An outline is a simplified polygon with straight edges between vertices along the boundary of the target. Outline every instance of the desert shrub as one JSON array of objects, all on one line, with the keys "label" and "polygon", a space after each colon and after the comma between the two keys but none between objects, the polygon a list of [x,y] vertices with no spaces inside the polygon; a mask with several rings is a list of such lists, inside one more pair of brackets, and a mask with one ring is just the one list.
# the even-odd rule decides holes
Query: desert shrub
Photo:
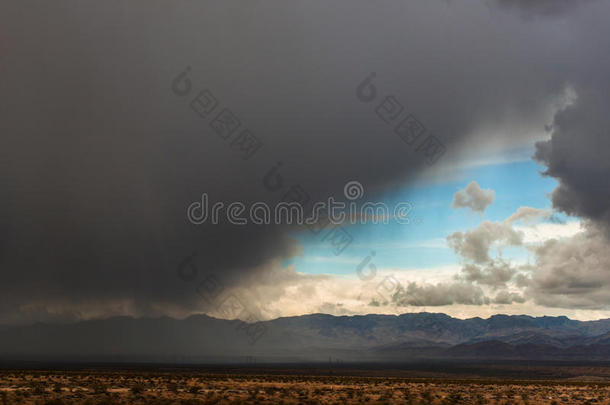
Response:
[{"label": "desert shrub", "polygon": [[392,398],[393,396],[393,392],[390,390],[386,390],[382,393],[381,394],[379,400],[382,401],[388,400]]},{"label": "desert shrub", "polygon": [[450,394],[442,401],[443,405],[451,405],[458,404],[462,403],[462,398],[461,394],[455,392]]},{"label": "desert shrub", "polygon": [[433,395],[431,391],[428,389],[426,390],[424,390],[420,395],[424,404],[432,404],[433,399]]},{"label": "desert shrub", "polygon": [[407,392],[404,397],[406,405],[414,405],[416,402],[414,397],[410,395],[411,394]]},{"label": "desert shrub", "polygon": [[37,381],[34,381],[29,384],[32,393],[36,395],[40,395],[45,393],[44,386],[43,384]]},{"label": "desert shrub", "polygon": [[98,405],[120,405],[120,402],[113,398],[104,398],[95,404]]},{"label": "desert shrub", "polygon": [[197,399],[183,399],[180,401],[180,405],[202,405],[203,403],[201,400]]},{"label": "desert shrub", "polygon": [[44,401],[44,405],[64,405],[64,402],[62,400],[58,399],[51,399],[53,400],[49,400],[45,402]]},{"label": "desert shrub", "polygon": [[476,399],[476,405],[484,405],[488,403],[488,402],[481,394],[477,394]]},{"label": "desert shrub", "polygon": [[176,405],[176,403],[169,399],[159,399],[153,398],[155,399],[150,399],[146,401],[146,405]]},{"label": "desert shrub", "polygon": [[107,393],[107,388],[105,385],[101,384],[97,383],[99,384],[94,384],[91,388],[96,395],[103,394]]}]

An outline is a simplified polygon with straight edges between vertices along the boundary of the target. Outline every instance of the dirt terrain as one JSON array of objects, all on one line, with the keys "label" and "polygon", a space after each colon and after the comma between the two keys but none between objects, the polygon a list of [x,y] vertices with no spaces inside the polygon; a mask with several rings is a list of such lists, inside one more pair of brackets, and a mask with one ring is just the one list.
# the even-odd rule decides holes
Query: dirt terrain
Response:
[{"label": "dirt terrain", "polygon": [[13,404],[60,405],[65,404],[169,404],[183,405],[240,403],[249,404],[352,404],[366,403],[373,404],[532,404],[610,404],[610,381],[535,380],[449,379],[346,376],[328,375],[214,374],[194,372],[112,371],[87,370],[71,371],[22,371],[6,370],[0,372],[0,404]]}]

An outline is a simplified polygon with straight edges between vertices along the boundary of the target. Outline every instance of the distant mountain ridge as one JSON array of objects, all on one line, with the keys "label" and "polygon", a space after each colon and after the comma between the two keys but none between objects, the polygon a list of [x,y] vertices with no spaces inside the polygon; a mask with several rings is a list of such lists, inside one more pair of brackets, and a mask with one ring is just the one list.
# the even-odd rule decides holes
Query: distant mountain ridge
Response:
[{"label": "distant mountain ridge", "polygon": [[157,318],[140,318],[120,317],[67,324],[41,324],[0,329],[0,360],[125,361],[208,363],[238,362],[253,358],[269,362],[324,361],[330,357],[347,361],[398,361],[407,362],[422,359],[543,359],[610,360],[610,319],[591,321],[578,321],[564,317],[543,317],[495,315],[487,319],[477,318],[459,319],[438,313],[411,313],[399,315],[377,315],[337,316],[318,314],[288,317],[250,324],[237,320],[216,319],[205,315],[195,315],[182,320],[165,317]]}]

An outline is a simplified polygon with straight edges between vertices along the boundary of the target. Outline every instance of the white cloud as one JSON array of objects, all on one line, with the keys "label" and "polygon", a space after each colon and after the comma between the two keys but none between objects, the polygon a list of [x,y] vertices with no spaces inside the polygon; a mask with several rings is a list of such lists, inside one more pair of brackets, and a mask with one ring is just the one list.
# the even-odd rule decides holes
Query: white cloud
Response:
[{"label": "white cloud", "polygon": [[492,246],[518,246],[522,245],[523,235],[512,228],[509,223],[502,223],[498,222],[484,221],[477,228],[463,232],[455,232],[447,237],[447,241],[450,247],[463,258],[479,264],[487,263],[492,260],[489,253]]},{"label": "white cloud", "polygon": [[495,198],[495,192],[490,189],[482,190],[475,180],[472,182],[468,184],[464,190],[460,190],[454,194],[452,205],[455,208],[469,208],[474,212],[483,213],[488,206],[492,204]]},{"label": "white cloud", "polygon": [[514,213],[507,218],[504,222],[506,223],[513,224],[516,222],[521,222],[525,224],[532,224],[536,222],[542,218],[549,217],[552,213],[548,210],[544,210],[526,206],[522,206]]},{"label": "white cloud", "polygon": [[531,226],[515,226],[514,229],[523,233],[523,242],[527,244],[540,243],[553,239],[568,238],[573,236],[585,230],[581,222],[577,221],[572,222],[562,223],[541,223]]}]

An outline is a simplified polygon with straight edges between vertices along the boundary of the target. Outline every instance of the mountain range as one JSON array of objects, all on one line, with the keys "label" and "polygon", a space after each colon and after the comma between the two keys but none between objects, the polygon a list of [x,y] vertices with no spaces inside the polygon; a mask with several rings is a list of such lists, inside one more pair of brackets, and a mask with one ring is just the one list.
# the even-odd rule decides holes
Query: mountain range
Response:
[{"label": "mountain range", "polygon": [[543,317],[495,315],[487,319],[478,318],[460,319],[437,313],[410,313],[396,316],[390,315],[337,316],[317,314],[281,318],[251,324],[236,320],[217,319],[204,315],[194,315],[185,319],[116,317],[102,320],[90,320],[67,324],[43,324],[0,328],[0,360],[146,362],[186,363],[197,364],[212,363],[275,362],[286,363],[332,361],[355,362],[408,362],[426,359],[449,360],[558,360],[601,361],[610,360],[610,319],[591,321],[578,321],[564,317]]}]

